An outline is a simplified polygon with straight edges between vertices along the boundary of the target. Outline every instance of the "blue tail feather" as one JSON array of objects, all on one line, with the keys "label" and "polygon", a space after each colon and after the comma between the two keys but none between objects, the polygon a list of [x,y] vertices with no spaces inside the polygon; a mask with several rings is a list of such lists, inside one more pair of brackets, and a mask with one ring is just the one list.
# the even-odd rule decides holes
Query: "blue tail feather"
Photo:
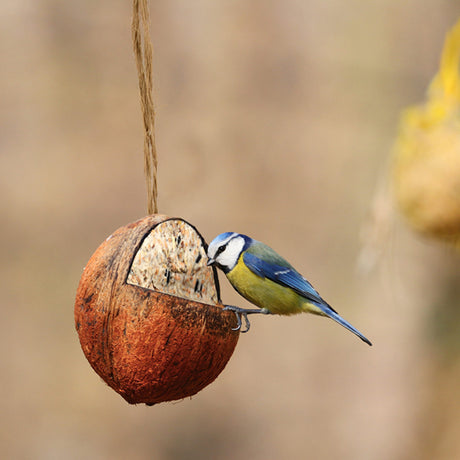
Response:
[{"label": "blue tail feather", "polygon": [[350,331],[360,338],[363,341],[372,347],[372,343],[360,332],[349,323],[345,320],[334,310],[328,305],[325,303],[316,305],[323,311],[325,315],[332,319]]}]

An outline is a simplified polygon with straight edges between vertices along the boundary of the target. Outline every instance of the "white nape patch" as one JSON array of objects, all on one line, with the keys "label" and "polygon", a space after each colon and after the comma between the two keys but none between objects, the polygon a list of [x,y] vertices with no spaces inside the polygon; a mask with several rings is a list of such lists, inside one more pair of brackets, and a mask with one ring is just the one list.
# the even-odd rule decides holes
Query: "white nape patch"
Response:
[{"label": "white nape patch", "polygon": [[[232,270],[236,264],[242,251],[245,244],[244,238],[240,236],[235,236],[238,234],[233,234],[226,240],[227,242],[225,248],[217,257],[216,262],[222,266]],[[225,243],[221,243],[220,246],[225,245]]]}]

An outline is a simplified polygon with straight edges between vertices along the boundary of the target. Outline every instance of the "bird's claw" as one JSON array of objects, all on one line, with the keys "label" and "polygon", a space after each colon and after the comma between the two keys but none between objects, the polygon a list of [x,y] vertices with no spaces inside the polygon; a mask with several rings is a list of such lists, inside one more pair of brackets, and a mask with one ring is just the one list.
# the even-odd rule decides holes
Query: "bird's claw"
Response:
[{"label": "bird's claw", "polygon": [[[225,305],[223,310],[232,311],[234,312],[237,319],[237,327],[231,329],[235,331],[239,331],[242,333],[247,333],[250,329],[250,322],[248,318],[248,314],[269,314],[268,310],[264,309],[246,309],[234,306]],[[242,316],[244,319],[246,329],[241,331],[242,325]]]},{"label": "bird's claw", "polygon": [[[250,327],[250,322],[244,309],[240,309],[239,307],[227,306],[225,306],[223,310],[227,310],[232,311],[234,312],[237,320],[237,326],[236,328],[232,328],[233,331],[240,331],[241,333],[245,333],[249,331]],[[241,317],[243,317],[245,322],[246,329],[242,331],[242,321]]]}]

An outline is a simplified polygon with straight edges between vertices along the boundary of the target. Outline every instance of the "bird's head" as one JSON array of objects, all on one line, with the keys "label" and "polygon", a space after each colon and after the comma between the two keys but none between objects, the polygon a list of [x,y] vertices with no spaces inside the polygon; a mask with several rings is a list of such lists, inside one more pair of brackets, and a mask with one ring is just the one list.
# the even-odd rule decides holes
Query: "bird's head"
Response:
[{"label": "bird's head", "polygon": [[227,232],[219,235],[210,243],[207,251],[208,259],[207,265],[216,265],[226,273],[232,270],[237,263],[241,253],[249,247],[252,241],[253,240],[245,235],[231,232]]}]

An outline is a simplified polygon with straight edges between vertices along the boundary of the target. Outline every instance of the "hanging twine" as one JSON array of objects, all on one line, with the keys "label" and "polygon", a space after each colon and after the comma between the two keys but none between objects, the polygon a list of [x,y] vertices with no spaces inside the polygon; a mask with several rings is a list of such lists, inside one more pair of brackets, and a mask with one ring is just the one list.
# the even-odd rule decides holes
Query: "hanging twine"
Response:
[{"label": "hanging twine", "polygon": [[157,193],[157,155],[155,143],[154,121],[155,115],[153,100],[152,69],[152,45],[150,37],[150,17],[148,5],[148,0],[133,0],[132,39],[138,74],[141,103],[144,125],[144,171],[146,180],[148,200],[148,214],[158,213]]}]

